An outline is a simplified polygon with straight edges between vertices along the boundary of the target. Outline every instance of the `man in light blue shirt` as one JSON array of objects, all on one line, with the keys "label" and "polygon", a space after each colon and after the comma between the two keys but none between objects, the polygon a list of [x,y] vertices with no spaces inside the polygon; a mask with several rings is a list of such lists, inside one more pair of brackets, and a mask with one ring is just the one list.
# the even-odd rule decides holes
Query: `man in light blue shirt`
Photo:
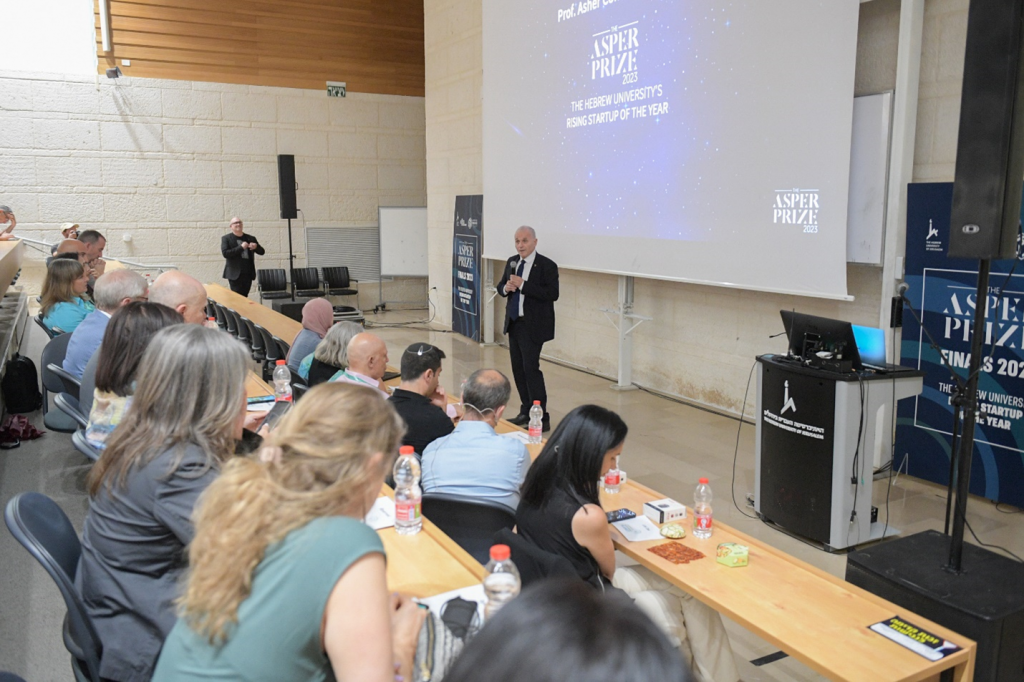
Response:
[{"label": "man in light blue shirt", "polygon": [[495,427],[504,411],[510,395],[510,382],[501,372],[491,369],[483,369],[475,372],[467,379],[462,396],[464,416],[451,434],[435,440],[426,447],[422,459],[422,488],[425,493],[443,493],[461,496],[470,499],[482,499],[500,503],[515,512],[519,502],[519,491],[530,463],[530,455],[524,443],[517,439],[496,434]]}]

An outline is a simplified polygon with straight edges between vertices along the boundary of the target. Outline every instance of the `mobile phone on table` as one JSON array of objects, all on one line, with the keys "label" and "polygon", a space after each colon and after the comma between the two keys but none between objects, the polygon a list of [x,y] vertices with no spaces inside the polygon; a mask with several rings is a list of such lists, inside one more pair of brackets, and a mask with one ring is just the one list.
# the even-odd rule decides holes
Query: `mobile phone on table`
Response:
[{"label": "mobile phone on table", "polygon": [[268,426],[272,430],[276,424],[288,411],[292,407],[292,403],[288,401],[277,401],[269,412],[264,420],[263,424]]},{"label": "mobile phone on table", "polygon": [[607,512],[607,518],[609,523],[613,523],[626,520],[632,519],[636,517],[636,513],[626,508],[622,508],[614,511]]},{"label": "mobile phone on table", "polygon": [[247,404],[251,405],[256,404],[271,402],[275,401],[275,396],[271,394],[272,395],[256,396],[247,398]]}]

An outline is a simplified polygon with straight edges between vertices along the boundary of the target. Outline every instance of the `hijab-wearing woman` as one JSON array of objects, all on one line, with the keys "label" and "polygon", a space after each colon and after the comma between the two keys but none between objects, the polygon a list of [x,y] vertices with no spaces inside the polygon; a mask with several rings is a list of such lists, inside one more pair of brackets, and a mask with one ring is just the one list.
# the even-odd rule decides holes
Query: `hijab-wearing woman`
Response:
[{"label": "hijab-wearing woman", "polygon": [[131,405],[87,479],[90,502],[82,537],[82,552],[76,582],[103,647],[100,673],[103,678],[122,682],[150,680],[163,641],[175,623],[174,601],[179,593],[179,580],[186,566],[185,548],[193,538],[192,513],[197,498],[218,475],[223,463],[231,457],[242,434],[246,413],[245,383],[250,360],[244,346],[228,335],[196,325],[180,324],[156,332],[143,355]]},{"label": "hijab-wearing woman", "polygon": [[719,614],[642,566],[616,568],[613,537],[619,534],[608,522],[600,501],[599,482],[612,467],[623,450],[628,429],[617,413],[595,405],[584,405],[574,409],[560,423],[527,473],[516,515],[517,533],[543,550],[565,557],[572,563],[580,578],[600,589],[609,584],[625,591],[680,649],[698,682],[735,682],[739,679],[728,638]]},{"label": "hijab-wearing woman", "polygon": [[411,666],[424,613],[415,603],[388,595],[382,541],[362,520],[380,492],[384,476],[394,462],[405,426],[392,407],[370,388],[332,382],[315,387],[291,409],[268,438],[257,459],[233,459],[203,497],[195,515],[196,535],[189,549],[190,567],[178,622],[164,646],[153,682],[199,680],[325,680],[395,682],[397,674],[412,682]]},{"label": "hijab-wearing woman", "polygon": [[324,337],[333,324],[333,307],[327,299],[318,297],[312,299],[305,303],[302,309],[302,328],[292,342],[287,359],[287,366],[297,373],[303,359],[314,351],[317,345]]},{"label": "hijab-wearing woman", "polygon": [[41,292],[41,317],[46,327],[68,333],[73,332],[85,317],[95,309],[94,305],[85,298],[89,283],[88,271],[78,260],[56,259],[49,264]]},{"label": "hijab-wearing woman", "polygon": [[132,302],[118,309],[110,318],[98,352],[93,403],[85,433],[86,440],[96,449],[103,450],[109,437],[122,420],[130,404],[138,368],[144,353],[155,333],[166,327],[184,322],[181,314],[161,304],[145,302]]}]

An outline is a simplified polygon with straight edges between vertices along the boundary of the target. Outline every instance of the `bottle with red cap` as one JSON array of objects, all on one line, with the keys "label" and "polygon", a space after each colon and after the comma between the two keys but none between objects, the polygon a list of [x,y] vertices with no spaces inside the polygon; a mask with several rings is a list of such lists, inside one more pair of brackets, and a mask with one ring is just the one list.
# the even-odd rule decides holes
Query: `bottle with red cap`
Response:
[{"label": "bottle with red cap", "polygon": [[484,578],[483,585],[487,600],[485,606],[485,620],[489,620],[502,606],[513,599],[519,594],[521,587],[521,580],[518,570],[510,558],[510,549],[508,545],[500,544],[491,547],[490,554],[490,560],[486,567],[488,575]]},{"label": "bottle with red cap", "polygon": [[275,395],[275,401],[279,401],[292,402],[291,374],[290,371],[286,365],[286,361],[282,359],[276,360],[276,365],[272,375]]},{"label": "bottle with red cap", "polygon": [[401,535],[410,535],[418,533],[422,528],[422,516],[421,512],[422,498],[422,491],[419,484],[420,480],[420,465],[412,446],[401,446],[400,454],[394,465],[393,472],[395,483],[394,497],[395,507],[395,528],[397,533]]},{"label": "bottle with red cap", "polygon": [[529,411],[528,434],[528,442],[531,444],[538,444],[542,443],[543,418],[543,410],[539,400],[535,400]]},{"label": "bottle with red cap", "polygon": [[695,491],[693,515],[693,534],[696,538],[705,539],[711,537],[713,530],[712,503],[712,492],[707,478],[700,478]]}]

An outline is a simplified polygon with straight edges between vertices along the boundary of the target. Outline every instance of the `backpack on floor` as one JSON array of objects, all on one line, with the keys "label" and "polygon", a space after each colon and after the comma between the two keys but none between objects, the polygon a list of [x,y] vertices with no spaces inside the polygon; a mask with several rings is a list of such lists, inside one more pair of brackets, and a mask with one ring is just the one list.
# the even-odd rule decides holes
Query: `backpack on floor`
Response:
[{"label": "backpack on floor", "polygon": [[17,354],[8,362],[0,386],[7,413],[17,414],[31,412],[40,408],[42,404],[42,398],[39,388],[39,382],[36,368],[32,360]]}]

